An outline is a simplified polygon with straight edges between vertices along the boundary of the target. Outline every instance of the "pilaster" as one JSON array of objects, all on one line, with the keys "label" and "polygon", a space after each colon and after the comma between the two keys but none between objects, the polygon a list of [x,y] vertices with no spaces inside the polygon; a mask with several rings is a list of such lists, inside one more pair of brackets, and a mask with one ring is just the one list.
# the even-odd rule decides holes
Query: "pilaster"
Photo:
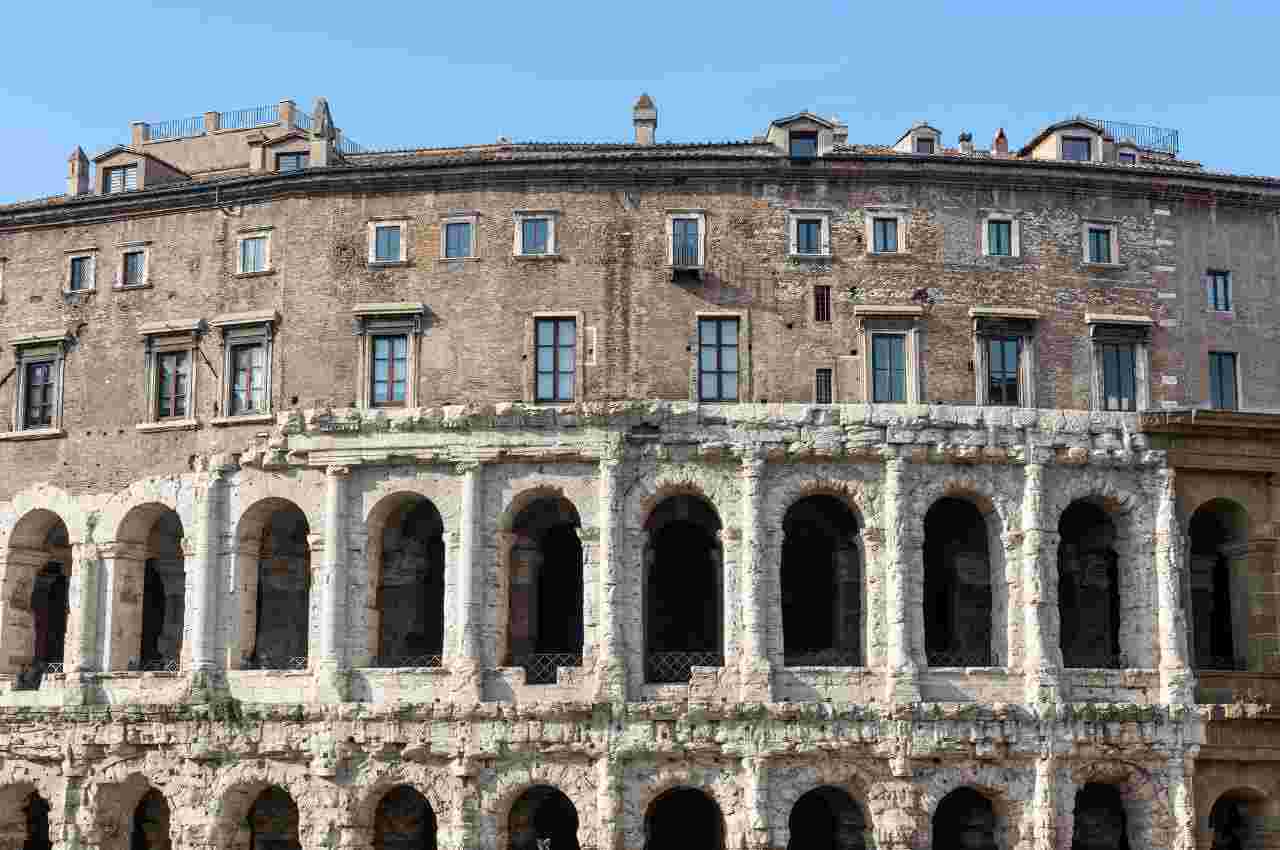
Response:
[{"label": "pilaster", "polygon": [[341,465],[329,465],[325,471],[325,511],[322,543],[319,606],[318,657],[312,667],[316,680],[317,698],[326,701],[343,701],[349,689],[345,670],[346,608],[346,572],[348,549],[346,537],[348,506],[347,497],[351,468]]},{"label": "pilaster", "polygon": [[886,702],[908,704],[920,701],[918,666],[912,650],[911,587],[911,571],[920,569],[920,542],[910,529],[911,519],[904,503],[903,480],[905,461],[893,447],[884,464],[884,483],[882,489],[882,514],[884,522],[884,537],[882,575],[886,590],[887,662]]},{"label": "pilaster", "polygon": [[739,676],[740,700],[744,702],[767,702],[771,700],[771,673],[768,655],[768,575],[770,566],[764,556],[766,537],[762,526],[763,480],[765,469],[764,456],[756,451],[749,451],[744,457],[740,471],[742,520],[741,551],[738,573],[741,583],[741,597],[744,602],[742,613],[742,639]]},{"label": "pilaster", "polygon": [[1187,630],[1181,596],[1186,568],[1186,550],[1177,518],[1176,475],[1172,467],[1161,471],[1160,491],[1158,495],[1156,516],[1155,575],[1157,596],[1157,638],[1161,694],[1161,702],[1167,704],[1186,704],[1194,702],[1194,675],[1189,666],[1187,654]]},{"label": "pilaster", "polygon": [[596,701],[617,704],[625,703],[627,696],[627,671],[619,618],[623,594],[624,527],[623,510],[619,480],[622,459],[621,444],[613,440],[599,461],[599,552],[597,570],[597,593],[595,601],[599,626],[597,644]]},{"label": "pilaster", "polygon": [[482,633],[484,602],[478,587],[478,573],[480,510],[483,467],[478,461],[459,464],[461,490],[458,550],[457,560],[458,568],[456,618],[455,623],[456,643],[450,668],[453,674],[452,689],[456,697],[479,702],[483,697],[482,658]]},{"label": "pilaster", "polygon": [[624,785],[621,760],[614,754],[610,753],[603,756],[596,762],[597,781],[596,794],[598,826],[597,833],[598,850],[624,850],[624,834],[622,826],[624,817]]},{"label": "pilaster", "polygon": [[1061,700],[1060,683],[1061,654],[1054,618],[1057,608],[1057,532],[1047,526],[1044,511],[1044,466],[1032,455],[1025,467],[1022,503],[1022,580],[1025,698],[1030,705],[1053,705]]},{"label": "pilaster", "polygon": [[[98,595],[102,616],[100,632],[102,637],[100,669],[104,671],[127,671],[133,662],[140,661],[144,581],[146,551],[143,545],[125,541],[118,541],[101,547],[102,580]],[[74,612],[76,603],[73,598],[71,605]],[[77,561],[77,572],[82,565]],[[82,639],[88,638],[83,632]]]},{"label": "pilaster", "polygon": [[1035,780],[1033,804],[1030,808],[1031,822],[1029,831],[1029,840],[1025,845],[1028,850],[1057,850],[1056,796],[1057,792],[1056,783],[1057,761],[1051,752],[1040,756],[1035,763]]},{"label": "pilaster", "polygon": [[768,803],[769,781],[767,760],[759,755],[744,759],[744,766],[747,780],[744,792],[744,801],[746,809],[741,840],[734,845],[747,850],[766,850],[769,846],[768,815]]},{"label": "pilaster", "polygon": [[226,481],[222,468],[212,468],[197,485],[194,514],[196,518],[193,557],[187,560],[193,597],[186,600],[186,614],[189,622],[191,669],[198,675],[219,668],[217,629],[220,611],[219,574],[219,554],[221,530],[225,521]]}]

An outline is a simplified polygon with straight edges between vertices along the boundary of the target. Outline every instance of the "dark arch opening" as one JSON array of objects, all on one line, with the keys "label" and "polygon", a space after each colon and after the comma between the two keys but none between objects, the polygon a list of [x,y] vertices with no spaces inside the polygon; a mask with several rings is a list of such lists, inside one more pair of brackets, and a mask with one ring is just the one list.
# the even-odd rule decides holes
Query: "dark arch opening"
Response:
[{"label": "dark arch opening", "polygon": [[1121,616],[1118,569],[1118,557],[1115,551],[1116,528],[1108,514],[1097,504],[1087,501],[1075,501],[1065,510],[1060,518],[1058,551],[1060,646],[1065,668],[1118,668],[1122,666],[1119,625]]},{"label": "dark arch opening", "polygon": [[1246,557],[1231,551],[1232,545],[1247,542],[1248,517],[1239,505],[1224,499],[1215,499],[1201,506],[1193,515],[1189,524],[1190,550],[1188,558],[1191,608],[1191,648],[1195,667],[1208,670],[1247,670],[1247,611],[1242,604],[1248,597],[1248,570]]},{"label": "dark arch opening", "polygon": [[579,823],[576,808],[571,800],[559,789],[543,785],[528,789],[513,804],[509,816],[510,850],[580,850],[577,835]]},{"label": "dark arch opening", "polygon": [[375,827],[374,850],[436,850],[436,840],[437,824],[434,812],[425,797],[415,789],[405,784],[388,791],[380,800],[375,813]]},{"label": "dark arch opening", "polygon": [[856,518],[846,504],[832,496],[821,495],[802,498],[789,508],[784,518],[781,572],[784,660],[787,665],[857,666],[862,664],[862,568],[857,538],[858,528]]},{"label": "dark arch opening", "polygon": [[976,790],[967,787],[954,790],[941,800],[932,819],[933,850],[996,850],[996,817],[991,801]]},{"label": "dark arch opening", "polygon": [[1088,783],[1077,791],[1074,805],[1072,850],[1129,850],[1127,835],[1127,820],[1120,792],[1115,786],[1097,783]]},{"label": "dark arch opening", "polygon": [[49,511],[38,509],[28,513],[15,525],[10,538],[10,546],[26,551],[8,560],[6,581],[12,589],[6,608],[9,619],[4,625],[6,634],[17,638],[13,646],[7,646],[6,658],[0,669],[16,674],[15,689],[33,689],[38,687],[45,672],[64,670],[71,570],[71,551],[67,529],[60,517]]},{"label": "dark arch opening", "polygon": [[146,536],[146,559],[144,563],[139,659],[142,669],[178,669],[182,652],[186,577],[182,543],[184,532],[179,516],[171,509],[161,509],[155,512]]},{"label": "dark arch opening", "polygon": [[842,789],[825,786],[813,789],[802,796],[793,807],[789,819],[790,839],[787,850],[863,850],[866,846],[866,822],[861,807]]},{"label": "dark arch opening", "polygon": [[380,615],[376,666],[386,667],[440,666],[444,642],[444,592],[445,586],[443,520],[434,505],[428,499],[411,499],[398,506],[390,515],[382,530],[381,565],[375,603]]},{"label": "dark arch opening", "polygon": [[157,789],[151,789],[140,800],[133,813],[129,850],[171,850],[170,828],[171,820],[169,807],[166,799]]},{"label": "dark arch opening", "polygon": [[251,806],[248,817],[250,832],[249,850],[301,850],[299,831],[299,814],[296,804],[288,792],[277,786],[273,786],[260,793]]},{"label": "dark arch opening", "polygon": [[1264,801],[1259,795],[1251,792],[1232,791],[1224,794],[1214,803],[1209,817],[1213,838],[1211,850],[1263,850],[1267,845],[1268,836],[1277,830],[1267,830],[1267,821],[1262,809]]},{"label": "dark arch opening", "polygon": [[581,666],[584,634],[583,594],[583,552],[577,529],[580,524],[577,512],[567,499],[546,496],[533,501],[518,513],[512,528],[514,539],[510,553],[509,618],[509,664],[524,667],[528,684],[554,684],[558,667]]},{"label": "dark arch opening", "polygon": [[287,504],[273,511],[263,527],[259,551],[257,612],[254,649],[250,657],[250,665],[266,669],[306,669],[308,653],[311,569],[308,539],[309,528],[305,515],[296,505]]},{"label": "dark arch opening", "polygon": [[689,682],[693,666],[723,667],[723,560],[719,538],[720,520],[713,508],[703,499],[688,494],[666,498],[653,511],[646,524],[648,539],[643,560],[646,566],[645,611],[646,681],[651,682]]},{"label": "dark arch opening", "polygon": [[719,807],[709,796],[697,789],[682,787],[669,790],[653,801],[645,817],[646,850],[724,850],[725,842],[723,817]]},{"label": "dark arch opening", "polygon": [[992,666],[996,664],[992,650],[992,587],[986,522],[974,503],[959,498],[945,497],[935,502],[925,516],[923,549],[925,572],[924,610],[926,652],[929,666]]},{"label": "dark arch opening", "polygon": [[51,664],[64,664],[66,630],[69,611],[69,580],[65,564],[51,560],[36,575],[31,594],[31,606],[34,633],[33,666],[38,676]]},{"label": "dark arch opening", "polygon": [[23,809],[23,814],[26,824],[27,838],[22,850],[52,850],[49,819],[50,809],[50,804],[36,792],[32,792],[26,799]]}]

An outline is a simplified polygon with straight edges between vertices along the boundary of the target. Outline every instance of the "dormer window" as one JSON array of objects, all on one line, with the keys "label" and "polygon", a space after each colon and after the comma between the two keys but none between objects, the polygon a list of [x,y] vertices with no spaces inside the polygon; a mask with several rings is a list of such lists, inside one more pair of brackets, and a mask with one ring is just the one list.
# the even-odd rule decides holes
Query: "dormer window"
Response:
[{"label": "dormer window", "polygon": [[1072,137],[1064,136],[1061,141],[1062,159],[1070,161],[1090,161],[1092,157],[1092,140],[1086,137]]},{"label": "dormer window", "polygon": [[282,173],[304,170],[309,166],[309,154],[305,152],[291,152],[289,153],[281,153],[276,155],[276,171]]},{"label": "dormer window", "polygon": [[818,151],[818,134],[814,132],[802,132],[794,131],[789,134],[789,151],[792,158],[805,159],[816,158]]},{"label": "dormer window", "polygon": [[103,189],[105,193],[117,193],[127,191],[133,191],[137,189],[137,164],[132,164],[124,166],[111,167],[104,170]]},{"label": "dormer window", "polygon": [[917,137],[915,140],[914,151],[918,154],[926,154],[931,155],[935,153],[935,140],[931,137]]}]

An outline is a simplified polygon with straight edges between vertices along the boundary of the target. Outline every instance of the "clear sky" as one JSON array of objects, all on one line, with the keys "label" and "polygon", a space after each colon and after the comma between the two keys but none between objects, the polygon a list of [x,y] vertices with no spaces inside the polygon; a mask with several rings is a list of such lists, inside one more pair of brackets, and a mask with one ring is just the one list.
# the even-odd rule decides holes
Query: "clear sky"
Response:
[{"label": "clear sky", "polygon": [[1077,113],[1178,128],[1184,155],[1213,168],[1248,174],[1278,174],[1280,3],[1063,2],[869,2],[864,5],[788,1],[769,3],[644,0],[640,2],[356,2],[233,0],[116,0],[112,2],[7,0],[0,8],[0,203],[63,192],[67,154],[79,143],[90,154],[127,138],[129,120],[157,121],[271,103],[290,97],[309,111],[315,95],[327,96],[337,125],[364,146],[430,146],[489,142],[504,134],[518,140],[630,140],[630,104],[644,90],[658,103],[661,141],[743,139],[763,131],[770,119],[806,109],[846,120],[852,142],[891,143],[916,119],[940,127],[949,146],[964,129],[984,148],[1001,125],[1015,147],[1049,121]]}]

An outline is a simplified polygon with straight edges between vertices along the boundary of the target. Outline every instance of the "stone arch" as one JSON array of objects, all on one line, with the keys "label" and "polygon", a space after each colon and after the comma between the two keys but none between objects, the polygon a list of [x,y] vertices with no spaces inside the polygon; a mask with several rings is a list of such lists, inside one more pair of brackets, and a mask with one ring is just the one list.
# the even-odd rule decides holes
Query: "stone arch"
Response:
[{"label": "stone arch", "polygon": [[511,850],[541,850],[539,842],[549,840],[552,848],[571,850],[580,850],[579,833],[581,822],[577,808],[568,795],[554,785],[536,784],[528,787],[517,796],[508,808],[503,831],[505,840],[497,846]]},{"label": "stone arch", "polygon": [[1068,819],[1074,836],[1074,792],[1090,784],[1113,786],[1118,793],[1124,812],[1129,850],[1151,847],[1178,847],[1179,833],[1177,823],[1167,803],[1167,795],[1149,771],[1140,765],[1114,760],[1081,763],[1070,773],[1075,788],[1063,790],[1071,795],[1072,802]]},{"label": "stone arch", "polygon": [[788,819],[788,850],[805,850],[809,848],[829,848],[833,850],[863,850],[868,846],[867,838],[871,831],[866,811],[845,789],[830,785],[820,785],[802,794],[793,806]]},{"label": "stone arch", "polygon": [[823,788],[835,789],[848,796],[859,807],[864,825],[865,847],[875,847],[872,805],[873,787],[883,787],[883,777],[871,768],[828,755],[817,759],[807,758],[789,763],[784,760],[772,760],[769,765],[770,794],[768,820],[772,837],[771,847],[796,847],[809,846],[796,843],[791,821],[794,810],[802,797],[816,789]]},{"label": "stone arch", "polygon": [[681,847],[690,850],[725,850],[727,845],[726,826],[722,808],[713,796],[698,788],[686,785],[674,785],[653,796],[644,809],[644,822],[645,850],[661,850],[668,847]]},{"label": "stone arch", "polygon": [[443,516],[432,500],[417,493],[400,491],[383,496],[368,514],[368,643],[373,657],[372,666],[393,667],[440,666],[443,661],[445,626],[446,550]]},{"label": "stone arch", "polygon": [[930,802],[930,820],[931,850],[1006,850],[1011,846],[1008,839],[1008,818],[1001,819],[998,815],[996,798],[979,787],[965,784]]},{"label": "stone arch", "polygon": [[52,836],[57,834],[55,818],[51,817],[51,797],[34,782],[24,781],[0,785],[0,846],[11,847],[20,847],[24,850],[52,850]]},{"label": "stone arch", "polygon": [[992,562],[997,553],[992,551],[987,517],[994,515],[992,510],[983,511],[979,502],[963,494],[944,495],[931,504],[923,519],[924,532],[922,550],[924,579],[923,594],[924,643],[927,663],[932,667],[978,667],[997,666],[1003,661],[996,649],[996,638],[1007,629],[1004,616],[997,619],[998,608],[994,599],[999,585]]},{"label": "stone arch", "polygon": [[[1200,670],[1240,670],[1249,668],[1250,584],[1256,570],[1252,569],[1249,547],[1250,517],[1246,508],[1234,500],[1215,497],[1198,506],[1187,522],[1188,603],[1190,608],[1188,646],[1193,665]],[[1260,578],[1265,582],[1271,571],[1269,562]]]},{"label": "stone arch", "polygon": [[821,492],[814,492],[791,503],[782,519],[783,539],[779,571],[785,665],[862,666],[864,662],[862,639],[865,622],[865,572],[858,519],[846,500]]},{"label": "stone arch", "polygon": [[1059,643],[1063,666],[1070,668],[1118,668],[1124,666],[1120,640],[1121,597],[1118,554],[1116,550],[1117,526],[1114,516],[1101,501],[1095,498],[1074,500],[1059,516],[1057,528],[1058,607]]},{"label": "stone arch", "polygon": [[108,547],[111,613],[104,658],[108,670],[142,669],[153,670],[178,670],[190,658],[190,646],[183,641],[186,602],[185,543],[183,523],[174,507],[160,502],[135,504],[122,517],[116,531],[115,542]]},{"label": "stone arch", "polygon": [[[263,793],[273,789],[284,792],[298,808],[298,839],[302,847],[316,846],[316,833],[332,830],[333,825],[320,819],[309,810],[323,806],[324,795],[317,795],[308,780],[305,765],[290,765],[269,761],[243,763],[219,773],[207,798],[210,802],[208,810],[212,816],[207,839],[211,846],[225,847],[229,850],[260,850],[252,845],[253,832],[249,820],[254,804]],[[288,845],[283,845],[270,850],[298,850]]]},{"label": "stone arch", "polygon": [[1211,839],[1210,850],[1265,850],[1275,845],[1280,828],[1276,826],[1280,808],[1275,798],[1255,788],[1247,786],[1237,786],[1222,793],[1213,801],[1208,820],[1208,826]]},{"label": "stone arch", "polygon": [[400,784],[382,794],[375,809],[372,846],[373,850],[436,850],[438,830],[437,816],[428,799],[411,784]]},{"label": "stone arch", "polygon": [[[148,821],[163,817],[163,823],[142,824],[150,839],[150,844],[142,843],[139,850],[179,847],[185,823],[184,819],[204,796],[200,783],[188,775],[176,774],[160,753],[149,753],[95,769],[92,780],[84,786],[81,811],[91,812],[92,821],[86,824],[86,834],[94,845],[105,850],[135,850],[135,834],[140,816]],[[143,806],[148,795],[152,795],[150,806]],[[160,840],[162,834],[167,834],[168,846]],[[163,807],[156,805],[156,795],[163,800]]]},{"label": "stone arch", "polygon": [[[229,668],[304,669],[308,666],[311,625],[310,620],[313,560],[311,549],[318,538],[313,537],[306,515],[296,503],[279,497],[268,497],[255,502],[243,512],[236,525],[235,544],[239,627],[229,651]],[[265,633],[262,628],[265,622],[270,627]]]},{"label": "stone arch", "polygon": [[425,799],[435,819],[437,842],[448,845],[444,838],[452,823],[454,811],[457,805],[455,780],[446,770],[410,761],[391,762],[371,761],[362,775],[360,784],[353,787],[350,800],[351,826],[363,833],[357,844],[369,846],[375,833],[378,807],[383,798],[397,788],[411,788]]},{"label": "stone arch", "polygon": [[3,553],[3,577],[0,592],[0,647],[0,673],[19,674],[19,686],[30,687],[36,684],[46,669],[60,671],[73,654],[68,651],[69,585],[75,567],[67,526],[59,514],[44,508],[33,508],[22,515],[15,524]]},{"label": "stone arch", "polygon": [[555,789],[570,801],[578,816],[577,841],[584,847],[596,847],[596,788],[597,774],[593,768],[582,763],[537,762],[520,768],[498,772],[493,792],[482,795],[479,799],[482,834],[476,844],[506,850],[512,846],[516,837],[512,831],[512,812],[518,801],[531,790],[539,787]]}]

